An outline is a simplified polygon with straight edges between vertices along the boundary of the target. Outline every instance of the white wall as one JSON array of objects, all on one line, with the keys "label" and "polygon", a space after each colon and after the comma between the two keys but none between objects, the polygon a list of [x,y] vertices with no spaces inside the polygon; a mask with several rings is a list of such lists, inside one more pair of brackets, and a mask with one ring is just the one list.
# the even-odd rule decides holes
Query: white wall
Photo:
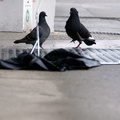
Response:
[{"label": "white wall", "polygon": [[[18,32],[27,31],[27,32],[31,29],[33,29],[36,25],[35,15],[36,13],[36,9],[38,6],[39,0],[3,0],[4,1],[0,1],[0,31],[9,31]],[[46,16],[47,20],[47,21],[51,29],[51,32],[54,31],[54,22],[55,12],[55,8],[56,0],[41,0],[43,1],[39,8],[38,13],[42,11],[45,11],[48,16],[47,18]],[[29,16],[30,18],[28,22],[26,20],[26,11],[28,8],[30,13],[29,15],[31,16]],[[27,2],[29,1],[29,3]]]},{"label": "white wall", "polygon": [[23,16],[23,1],[21,0],[2,0],[4,1],[0,1],[0,31],[22,31],[22,30],[23,24],[22,26],[23,20],[22,22]]}]

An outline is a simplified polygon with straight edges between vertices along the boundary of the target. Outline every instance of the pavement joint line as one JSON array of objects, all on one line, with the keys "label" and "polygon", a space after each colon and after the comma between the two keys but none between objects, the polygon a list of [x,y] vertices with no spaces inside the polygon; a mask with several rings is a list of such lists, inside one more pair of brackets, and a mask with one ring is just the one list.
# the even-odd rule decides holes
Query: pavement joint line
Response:
[{"label": "pavement joint line", "polygon": [[[90,33],[95,34],[101,34],[114,35],[120,35],[120,33],[114,32],[104,32],[94,31],[90,31]],[[55,30],[55,32],[65,32],[62,30]]]},{"label": "pavement joint line", "polygon": [[114,33],[108,32],[102,32],[92,31],[89,33],[98,34],[102,34],[115,35],[120,35],[120,33],[118,33],[112,32]]},{"label": "pavement joint line", "polygon": [[[120,17],[95,17],[91,16],[93,17],[87,16],[79,16],[79,18],[94,19],[102,19],[115,20],[120,20]],[[70,16],[55,16],[55,18],[68,18]]]}]

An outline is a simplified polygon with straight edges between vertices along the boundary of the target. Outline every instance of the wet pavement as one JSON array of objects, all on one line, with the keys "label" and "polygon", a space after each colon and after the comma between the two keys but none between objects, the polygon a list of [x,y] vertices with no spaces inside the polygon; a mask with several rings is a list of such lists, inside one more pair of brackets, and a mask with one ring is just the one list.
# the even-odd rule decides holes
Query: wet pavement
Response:
[{"label": "wet pavement", "polygon": [[[3,120],[39,120],[37,119],[44,120],[119,120],[120,118],[119,114],[120,110],[120,79],[120,74],[119,76],[120,66],[118,65],[102,65],[102,66],[94,68],[87,70],[81,70],[61,72],[56,72],[34,71],[22,71],[0,70],[0,119]],[[105,19],[106,23],[104,23],[106,32],[115,32],[119,33],[119,21],[118,19],[120,16],[117,14],[120,9],[119,5],[120,1],[116,0],[106,0],[102,1],[93,0],[92,4],[90,0],[81,0],[80,7],[76,3],[75,1],[69,0],[64,1],[65,4],[62,4],[63,0],[59,0],[57,3],[57,13],[56,18],[59,19],[64,17],[59,17],[62,10],[66,19],[67,8],[71,5],[77,5],[80,10],[82,10],[81,15],[83,17],[82,21],[86,23],[89,27],[91,31],[97,31],[98,29],[97,24],[95,27],[95,22],[90,22],[92,24],[88,24],[89,22],[89,17],[98,17],[94,20],[99,21],[99,17],[110,17],[113,22],[109,24],[109,20]],[[108,34],[100,34],[92,33],[92,34],[96,40],[97,44],[89,47],[84,44],[81,45],[81,48],[113,49],[120,49],[120,35]],[[63,32],[58,32],[52,33],[48,40],[43,44],[44,49],[67,48],[71,48],[77,45],[79,43],[70,43],[70,39],[63,30]],[[31,49],[31,45],[20,44],[16,45],[12,43],[14,40],[25,36],[27,33],[18,33],[0,32],[0,50],[5,49],[11,50],[22,49]],[[56,26],[56,31],[60,31],[59,27]],[[103,29],[99,28],[101,30],[97,32],[104,32]],[[65,22],[60,22],[60,26]],[[115,22],[117,17],[117,23]],[[66,5],[67,7],[63,7]]]}]

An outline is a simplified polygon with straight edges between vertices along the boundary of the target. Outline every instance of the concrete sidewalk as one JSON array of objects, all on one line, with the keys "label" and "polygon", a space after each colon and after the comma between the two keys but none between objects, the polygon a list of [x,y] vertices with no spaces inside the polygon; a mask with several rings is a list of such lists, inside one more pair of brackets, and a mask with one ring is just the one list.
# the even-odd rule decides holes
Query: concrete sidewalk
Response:
[{"label": "concrete sidewalk", "polygon": [[[92,32],[92,36],[96,39],[96,44],[92,46],[88,46],[83,43],[81,44],[81,48],[100,48],[111,49],[109,48],[113,49],[113,48],[115,49],[119,49],[120,47],[120,35],[104,34],[98,34],[94,33],[94,35]],[[71,38],[69,38],[65,32],[53,32],[55,33],[51,33],[50,37],[47,39],[43,45],[44,49],[48,49],[65,48],[70,48],[74,47],[78,45],[78,42],[72,43],[71,42],[70,44]],[[16,33],[4,32],[0,32],[0,48],[14,48],[12,49],[17,48],[23,48],[21,49],[25,48],[28,49],[26,48],[32,49],[32,45],[28,45],[23,43],[19,44],[14,44],[13,42],[17,39],[19,39],[25,36],[28,33]]]},{"label": "concrete sidewalk", "polygon": [[[98,67],[87,70],[81,70],[61,72],[56,72],[34,71],[22,71],[0,70],[0,120],[119,120],[120,118],[119,114],[120,110],[120,94],[120,75],[119,73],[120,69],[120,65],[104,65],[99,67]],[[82,10],[81,15],[85,17],[88,25],[87,17],[117,17],[120,9],[119,5],[120,1],[116,0],[100,0],[102,1],[94,0],[91,3],[91,0],[80,0],[80,9]],[[56,32],[52,33],[48,40],[47,40],[43,46],[45,49],[52,48],[64,48],[73,47],[77,45],[77,41],[76,44],[69,43],[71,39],[67,36],[65,32]],[[105,48],[120,49],[120,40],[119,35],[105,34],[92,34],[96,40],[97,44],[90,47],[95,48]],[[13,40],[24,37],[27,33],[10,33],[0,32],[0,48],[31,48],[31,45],[27,45],[21,44],[17,45],[13,44]],[[61,12],[67,15],[66,12],[69,5],[75,5],[79,7],[78,0],[68,0],[64,1],[60,0],[57,3],[57,16],[60,16]],[[112,24],[112,31],[116,29],[116,24]],[[88,46],[82,44],[81,48],[88,48]],[[104,9],[107,9],[105,16],[103,14]],[[111,27],[108,26],[107,30],[111,31]],[[59,31],[58,26],[55,29]],[[92,11],[96,14],[91,14]],[[117,29],[119,31],[119,24]],[[92,29],[96,31],[95,27]],[[108,13],[110,9],[110,15]],[[95,16],[97,14],[100,16]],[[120,21],[117,19],[118,23]],[[55,24],[58,25],[59,22]],[[60,26],[62,25],[60,21]],[[57,19],[60,20],[60,17]],[[115,21],[112,19],[114,23]]]}]

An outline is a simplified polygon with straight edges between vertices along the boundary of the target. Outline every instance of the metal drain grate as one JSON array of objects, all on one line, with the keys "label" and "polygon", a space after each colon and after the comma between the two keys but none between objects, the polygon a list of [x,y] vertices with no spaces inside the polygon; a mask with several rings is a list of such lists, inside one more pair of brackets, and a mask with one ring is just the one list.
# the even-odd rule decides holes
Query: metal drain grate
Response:
[{"label": "metal drain grate", "polygon": [[120,64],[120,49],[83,49],[80,51],[78,51],[79,53],[88,58],[92,58],[97,60],[102,64]]},{"label": "metal drain grate", "polygon": [[[23,49],[9,48],[0,48],[0,59],[4,60],[14,57],[16,57],[20,54],[24,52],[27,52],[28,53],[32,50],[30,49]],[[45,56],[47,53],[51,51],[50,49],[48,50],[43,50],[39,51],[41,52],[41,57]],[[37,54],[37,50],[35,50],[34,53]]]},{"label": "metal drain grate", "polygon": [[[120,49],[99,49],[87,48],[85,49],[68,49],[69,51],[74,52],[78,54],[82,54],[81,55],[86,57],[88,58],[92,58],[97,60],[102,64],[120,64]],[[20,54],[26,51],[27,52],[31,51],[29,50],[31,49],[10,49],[2,48],[4,49],[0,49],[0,59],[4,59],[2,60],[8,59],[13,57],[17,57]],[[42,57],[47,54],[47,53],[51,51],[52,50],[41,50],[41,55]]]}]

